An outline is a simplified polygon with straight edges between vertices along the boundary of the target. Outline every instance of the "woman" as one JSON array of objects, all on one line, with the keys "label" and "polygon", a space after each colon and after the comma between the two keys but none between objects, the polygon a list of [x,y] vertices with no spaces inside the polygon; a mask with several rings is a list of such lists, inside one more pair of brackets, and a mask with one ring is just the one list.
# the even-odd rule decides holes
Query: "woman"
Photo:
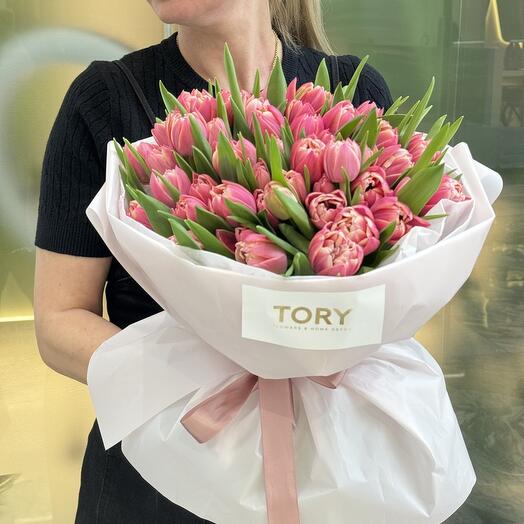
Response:
[{"label": "woman", "polygon": [[[102,342],[130,324],[162,310],[123,269],[110,252],[86,217],[85,209],[104,182],[106,146],[111,138],[137,140],[150,135],[154,116],[165,116],[157,84],[161,78],[171,92],[207,88],[207,79],[217,77],[222,87],[229,87],[223,66],[223,45],[227,40],[235,60],[241,89],[250,89],[256,69],[260,69],[262,87],[266,84],[276,55],[280,57],[287,82],[298,76],[298,85],[313,80],[320,60],[329,54],[329,47],[321,24],[319,0],[148,0],[163,22],[179,24],[179,32],[155,45],[130,53],[122,58],[124,69],[109,61],[94,61],[75,79],[66,95],[50,135],[43,165],[38,223],[35,242],[37,247],[35,279],[35,327],[39,350],[45,363],[58,372],[84,383],[90,356]],[[107,524],[199,523],[205,521],[167,500],[143,480],[122,454],[120,445],[104,450],[96,420],[89,436],[82,469],[76,524]],[[392,102],[390,92],[381,75],[370,66],[365,66],[354,101],[358,103],[370,99],[386,109]],[[360,59],[346,54],[338,58],[340,79],[347,84]],[[102,317],[102,299],[105,282],[109,322]]]}]

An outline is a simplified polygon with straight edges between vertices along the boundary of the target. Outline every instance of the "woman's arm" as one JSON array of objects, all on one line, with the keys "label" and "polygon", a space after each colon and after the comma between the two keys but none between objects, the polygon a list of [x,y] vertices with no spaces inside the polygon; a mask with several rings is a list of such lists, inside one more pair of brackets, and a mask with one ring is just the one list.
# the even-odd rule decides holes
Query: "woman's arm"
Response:
[{"label": "woman's arm", "polygon": [[103,318],[103,292],[112,257],[88,257],[68,255],[46,250],[36,247],[36,255],[34,297],[35,330],[37,343],[41,357],[46,364],[57,372],[86,384],[89,359],[98,346],[121,329]]}]

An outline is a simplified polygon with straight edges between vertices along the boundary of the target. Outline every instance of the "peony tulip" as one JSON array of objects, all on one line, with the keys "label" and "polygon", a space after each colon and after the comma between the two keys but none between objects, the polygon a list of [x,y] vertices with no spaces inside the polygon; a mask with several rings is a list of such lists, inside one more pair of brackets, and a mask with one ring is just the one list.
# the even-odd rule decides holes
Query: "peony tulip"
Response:
[{"label": "peony tulip", "polygon": [[287,266],[287,255],[285,251],[271,242],[266,236],[254,232],[248,229],[244,229],[238,228],[236,232],[237,241],[235,251],[235,256],[236,260],[245,264],[279,274],[285,273]]},{"label": "peony tulip", "polygon": [[357,117],[359,115],[363,115],[367,116],[373,109],[375,109],[378,117],[382,117],[384,112],[383,108],[378,108],[378,107],[375,102],[372,102],[368,100],[365,101],[355,108],[356,113]]},{"label": "peony tulip", "polygon": [[275,191],[277,190],[298,202],[298,200],[294,192],[275,181],[272,181],[267,184],[263,190],[263,207],[276,218],[280,220],[287,220],[290,218],[288,212],[282,204]]},{"label": "peony tulip", "polygon": [[299,139],[303,130],[306,136],[318,135],[320,133],[324,130],[324,124],[321,115],[309,115],[303,112],[302,114],[293,119],[290,123],[290,127],[295,140]]},{"label": "peony tulip", "polygon": [[386,147],[376,160],[375,164],[383,168],[386,173],[386,181],[390,186],[395,182],[402,173],[413,166],[412,155],[398,144],[392,146]]},{"label": "peony tulip", "polygon": [[168,170],[175,169],[177,166],[176,161],[171,148],[170,147],[153,145],[149,148],[140,149],[143,151],[144,158],[148,166],[152,170],[157,171],[161,174],[163,174]]},{"label": "peony tulip", "polygon": [[210,195],[212,188],[217,185],[213,178],[207,174],[203,174],[193,173],[193,178],[188,191],[189,194],[198,198],[204,202],[208,205],[210,200]]},{"label": "peony tulip", "polygon": [[305,204],[309,214],[312,223],[319,229],[323,228],[327,223],[332,222],[338,211],[348,205],[347,201],[344,193],[340,190],[336,190],[331,193],[310,193],[305,200]]},{"label": "peony tulip", "polygon": [[362,264],[364,253],[362,247],[358,244],[350,239],[345,229],[330,229],[326,227],[316,233],[310,243],[308,251],[308,256],[314,271],[317,275],[334,276],[351,276],[358,272]]},{"label": "peony tulip", "polygon": [[137,221],[150,229],[153,229],[151,224],[145,211],[141,205],[135,200],[131,200],[128,208],[126,211],[126,215]]},{"label": "peony tulip", "polygon": [[471,196],[465,194],[463,185],[460,181],[455,179],[447,174],[445,174],[437,191],[431,198],[424,207],[421,212],[422,217],[423,216],[428,213],[431,208],[444,199],[450,200],[456,202],[460,202],[470,200]]},{"label": "peony tulip", "polygon": [[175,207],[171,211],[172,214],[182,219],[189,219],[193,221],[197,221],[196,208],[197,207],[203,208],[205,210],[209,210],[208,206],[200,199],[196,197],[191,195],[186,194],[181,196]]},{"label": "peony tulip", "polygon": [[[148,184],[150,176],[150,171],[146,170],[135,156],[126,144],[123,149],[125,155],[131,166],[135,172],[138,178],[142,184]],[[140,143],[136,149],[142,158],[144,158],[144,154],[151,148],[155,146],[147,143]]]},{"label": "peony tulip", "polygon": [[[182,169],[177,166],[173,169],[166,171],[163,176],[182,194],[187,194],[190,189],[190,182],[188,176]],[[168,206],[170,207],[174,207],[175,203],[166,187],[157,175],[153,174],[151,177],[150,184],[151,195]]]},{"label": "peony tulip", "polygon": [[241,185],[237,183],[229,181],[224,181],[220,184],[212,187],[209,196],[210,207],[214,213],[229,221],[232,225],[236,225],[236,222],[228,218],[232,213],[225,201],[226,198],[231,201],[244,206],[254,213],[258,212],[257,211],[255,199],[251,192]]},{"label": "peony tulip", "polygon": [[395,196],[388,196],[377,200],[370,208],[379,231],[383,231],[391,222],[395,221],[396,225],[394,232],[388,242],[394,244],[407,233],[412,227],[417,226],[428,227],[430,223],[413,214],[410,208]]},{"label": "peony tulip", "polygon": [[[429,145],[429,141],[425,139],[426,134],[419,132],[415,132],[411,138],[408,144],[407,149],[412,156],[412,160],[415,164],[418,161],[428,146]],[[432,160],[433,162],[437,160],[441,155],[441,151],[438,151],[433,155]]]},{"label": "peony tulip", "polygon": [[313,185],[313,192],[327,193],[331,193],[335,191],[336,187],[331,181],[330,182],[324,174],[321,178],[316,181]]},{"label": "peony tulip", "polygon": [[341,183],[345,182],[344,169],[349,181],[353,181],[358,175],[361,167],[361,150],[358,143],[348,138],[348,139],[335,141],[327,145],[324,154],[324,171],[328,179],[333,182]]},{"label": "peony tulip", "polygon": [[253,166],[257,163],[256,148],[250,141],[245,138],[238,140],[232,140],[232,144],[233,150],[236,156],[240,159],[244,161],[249,159]]},{"label": "peony tulip", "polygon": [[207,131],[207,135],[208,141],[212,149],[215,150],[217,145],[219,133],[222,132],[227,138],[228,134],[224,121],[222,119],[217,117],[212,119],[206,123]]},{"label": "peony tulip", "polygon": [[316,138],[309,137],[307,138],[299,139],[292,145],[290,153],[290,161],[292,169],[304,174],[305,170],[305,167],[307,167],[311,181],[315,182],[320,179],[323,171],[323,165],[325,145],[322,141]]},{"label": "peony tulip", "polygon": [[257,208],[257,212],[261,212],[264,211],[271,226],[275,228],[279,223],[279,219],[272,214],[267,208],[264,199],[264,189],[256,189],[254,192],[254,197],[256,202]]},{"label": "peony tulip", "polygon": [[326,102],[331,102],[333,97],[332,94],[321,86],[315,86],[312,81],[302,84],[297,90],[296,88],[295,98],[305,103],[309,103],[313,108],[316,113],[320,112]]},{"label": "peony tulip", "polygon": [[266,164],[262,159],[256,162],[253,168],[257,186],[258,189],[262,189],[270,182],[271,178],[269,171]]},{"label": "peony tulip", "polygon": [[379,133],[377,138],[376,145],[379,149],[388,147],[393,146],[398,144],[398,130],[392,127],[392,125],[386,120],[380,120],[379,125]]},{"label": "peony tulip", "polygon": [[330,229],[342,229],[346,230],[348,237],[362,247],[365,256],[377,250],[380,244],[380,233],[374,221],[373,215],[369,208],[365,205],[357,205],[340,209],[335,216]]},{"label": "peony tulip", "polygon": [[181,156],[188,156],[192,155],[192,147],[194,143],[189,117],[190,113],[195,119],[197,123],[200,127],[203,135],[207,139],[207,130],[206,123],[202,116],[198,112],[188,113],[185,115],[173,112],[168,115],[169,123],[168,130],[172,146]]},{"label": "peony tulip", "polygon": [[270,104],[269,100],[262,100],[258,98],[252,98],[245,106],[245,110],[246,120],[251,130],[254,131],[253,116],[256,116],[263,134],[267,131],[271,135],[279,137],[281,136],[281,130],[284,123],[284,118],[279,109]]},{"label": "peony tulip", "polygon": [[351,183],[351,191],[353,195],[359,187],[362,199],[368,206],[372,206],[376,200],[385,196],[390,196],[394,194],[393,192],[385,180],[386,174],[383,168],[378,166],[370,166]]},{"label": "peony tulip", "polygon": [[288,105],[285,111],[285,115],[287,118],[290,124],[299,117],[303,115],[308,115],[312,116],[316,115],[314,108],[311,104],[303,103],[302,101],[294,99]]},{"label": "peony tulip", "polygon": [[200,90],[194,89],[190,92],[183,90],[177,97],[180,103],[185,107],[187,111],[192,113],[197,112],[201,115],[206,122],[208,122],[217,116],[217,108],[216,99],[206,90]]},{"label": "peony tulip", "polygon": [[223,229],[217,229],[215,232],[216,237],[222,242],[229,251],[233,254],[235,253],[236,243],[236,238],[235,234],[231,231]]},{"label": "peony tulip", "polygon": [[336,134],[345,124],[354,119],[356,115],[354,105],[348,100],[344,100],[339,102],[329,110],[322,117],[325,129],[336,135]]},{"label": "peony tulip", "polygon": [[288,170],[290,171],[284,172],[284,176],[287,181],[289,185],[291,190],[295,193],[295,195],[301,202],[305,201],[307,195],[307,191],[304,176],[300,173],[293,170]]}]

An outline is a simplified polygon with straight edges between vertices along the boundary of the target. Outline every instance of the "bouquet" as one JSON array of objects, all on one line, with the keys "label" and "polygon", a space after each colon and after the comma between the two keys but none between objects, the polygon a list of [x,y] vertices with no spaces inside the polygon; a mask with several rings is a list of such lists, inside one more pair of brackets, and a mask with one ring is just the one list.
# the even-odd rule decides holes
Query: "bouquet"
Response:
[{"label": "bouquet", "polygon": [[348,85],[339,84],[330,93],[330,79],[323,60],[312,84],[286,83],[278,60],[265,89],[260,89],[258,74],[251,93],[240,91],[228,46],[223,51],[231,91],[222,90],[216,81],[205,91],[183,92],[175,97],[161,84],[167,117],[157,122],[150,137],[122,147],[115,141],[108,144],[106,181],[85,212],[118,261],[165,311],[127,327],[96,348],[88,367],[88,384],[106,449],[122,440],[122,452],[141,475],[167,498],[215,524],[275,524],[443,522],[465,501],[476,479],[438,364],[412,336],[456,294],[471,272],[494,218],[491,202],[498,196],[484,190],[499,176],[473,159],[466,144],[446,147],[461,123],[439,118],[427,134],[417,130],[428,111],[434,80],[423,98],[401,113],[407,98],[400,98],[385,112],[370,102],[351,104],[364,59]]}]

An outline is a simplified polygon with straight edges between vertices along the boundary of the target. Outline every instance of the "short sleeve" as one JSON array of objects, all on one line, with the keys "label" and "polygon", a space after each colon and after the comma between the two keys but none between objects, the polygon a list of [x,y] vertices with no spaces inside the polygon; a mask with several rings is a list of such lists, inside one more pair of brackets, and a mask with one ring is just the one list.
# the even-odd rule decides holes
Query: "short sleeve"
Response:
[{"label": "short sleeve", "polygon": [[46,250],[79,256],[96,257],[111,257],[111,253],[84,212],[105,181],[105,159],[103,151],[111,134],[110,101],[104,79],[97,67],[97,62],[93,62],[74,79],[65,96],[51,130],[46,147],[42,165],[35,245]]},{"label": "short sleeve", "polygon": [[[393,102],[391,93],[388,85],[382,74],[374,67],[367,62],[362,71],[359,81],[357,91],[356,103],[361,103],[367,100],[374,101],[379,108],[389,109]],[[353,55],[343,55],[339,57],[339,62],[341,70],[341,79],[345,85],[350,81],[353,74],[360,62],[360,58]]]}]

